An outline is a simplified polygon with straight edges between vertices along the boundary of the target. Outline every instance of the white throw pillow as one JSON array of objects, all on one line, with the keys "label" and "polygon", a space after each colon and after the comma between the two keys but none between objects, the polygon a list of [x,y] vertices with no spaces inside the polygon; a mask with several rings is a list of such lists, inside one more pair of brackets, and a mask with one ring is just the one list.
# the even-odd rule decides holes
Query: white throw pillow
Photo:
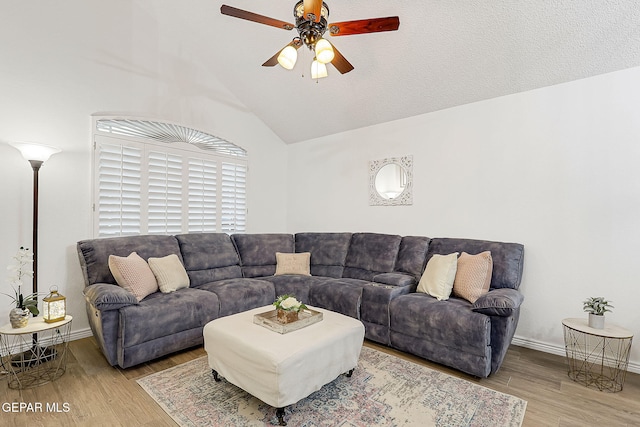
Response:
[{"label": "white throw pillow", "polygon": [[129,256],[125,257],[110,255],[108,261],[109,268],[119,286],[133,293],[138,301],[158,290],[158,284],[154,275],[146,261],[135,252],[132,252]]},{"label": "white throw pillow", "polygon": [[275,275],[293,274],[310,276],[310,252],[296,253],[284,253],[276,252],[276,260],[277,262]]},{"label": "white throw pillow", "polygon": [[440,300],[447,300],[450,296],[455,278],[457,267],[457,262],[458,252],[447,255],[434,254],[428,262],[417,288],[417,292],[421,292],[426,293]]},{"label": "white throw pillow", "polygon": [[166,293],[173,292],[179,289],[189,287],[190,281],[187,273],[182,263],[176,254],[172,254],[167,256],[159,258],[149,258],[148,262],[151,269],[157,280],[161,292]]}]

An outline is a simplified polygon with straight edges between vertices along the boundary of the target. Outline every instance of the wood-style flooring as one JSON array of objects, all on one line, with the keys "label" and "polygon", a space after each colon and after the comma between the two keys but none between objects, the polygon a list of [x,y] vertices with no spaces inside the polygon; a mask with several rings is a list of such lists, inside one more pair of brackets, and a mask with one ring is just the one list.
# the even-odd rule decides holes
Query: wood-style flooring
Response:
[{"label": "wood-style flooring", "polygon": [[[136,379],[205,355],[204,349],[200,347],[185,351],[126,370],[112,367],[106,362],[93,338],[85,338],[71,342],[66,374],[54,382],[26,390],[12,390],[7,387],[6,374],[0,376],[0,426],[56,426],[175,426],[174,421],[136,384]],[[566,361],[563,357],[516,346],[511,347],[499,372],[486,379],[479,379],[367,341],[366,345],[479,384],[486,387],[522,398],[528,402],[523,427],[552,426],[640,426],[640,375],[628,373],[623,391],[616,393],[601,392],[579,385],[568,378]],[[12,412],[12,402],[30,404],[53,404],[59,408],[59,412],[24,412]]]}]

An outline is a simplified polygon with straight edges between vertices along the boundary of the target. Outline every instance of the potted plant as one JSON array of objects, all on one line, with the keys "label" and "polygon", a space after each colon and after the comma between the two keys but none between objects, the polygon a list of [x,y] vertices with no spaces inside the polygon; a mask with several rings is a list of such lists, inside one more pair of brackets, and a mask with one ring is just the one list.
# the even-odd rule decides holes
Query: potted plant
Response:
[{"label": "potted plant", "polygon": [[583,302],[583,310],[589,313],[589,327],[597,329],[604,329],[604,319],[605,321],[604,312],[611,312],[610,308],[614,308],[609,302],[602,297],[591,297]]},{"label": "potted plant", "polygon": [[18,328],[27,326],[28,321],[30,314],[36,315],[40,313],[37,307],[37,294],[35,293],[25,296],[23,295],[21,290],[23,277],[28,277],[33,275],[31,268],[33,260],[31,251],[27,248],[21,247],[13,258],[16,260],[15,264],[8,267],[9,270],[13,272],[10,276],[10,283],[14,291],[14,295],[3,293],[11,298],[12,304],[16,306],[9,313],[10,322],[13,328]]},{"label": "potted plant", "polygon": [[285,324],[293,322],[298,320],[300,310],[307,309],[306,305],[296,299],[293,295],[286,294],[278,297],[273,304],[276,308],[277,312],[277,320],[281,323]]}]

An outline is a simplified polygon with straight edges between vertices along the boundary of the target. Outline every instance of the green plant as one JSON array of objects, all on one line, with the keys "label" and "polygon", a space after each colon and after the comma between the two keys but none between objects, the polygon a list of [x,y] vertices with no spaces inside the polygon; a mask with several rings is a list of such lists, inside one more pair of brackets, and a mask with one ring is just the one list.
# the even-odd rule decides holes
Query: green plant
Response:
[{"label": "green plant", "polygon": [[605,312],[611,312],[610,308],[615,308],[611,304],[602,297],[591,297],[583,302],[583,311],[596,315],[604,315]]},{"label": "green plant", "polygon": [[280,295],[273,304],[277,309],[288,311],[292,311],[299,312],[300,310],[307,309],[306,305],[296,299],[295,296],[288,294]]},{"label": "green plant", "polygon": [[23,277],[27,276],[29,277],[33,275],[33,271],[31,269],[31,265],[33,261],[33,253],[27,248],[21,247],[13,258],[16,261],[14,265],[10,265],[8,268],[12,273],[9,278],[15,295],[13,295],[2,293],[12,299],[12,304],[23,310],[28,310],[34,315],[38,315],[39,311],[37,307],[37,293],[33,293],[24,297],[21,290]]}]

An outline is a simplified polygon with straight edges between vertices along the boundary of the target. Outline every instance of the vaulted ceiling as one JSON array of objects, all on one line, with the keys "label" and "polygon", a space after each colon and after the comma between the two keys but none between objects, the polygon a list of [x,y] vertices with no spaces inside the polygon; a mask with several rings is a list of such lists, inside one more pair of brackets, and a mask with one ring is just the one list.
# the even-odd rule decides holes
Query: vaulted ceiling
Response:
[{"label": "vaulted ceiling", "polygon": [[186,2],[147,3],[158,15],[161,26],[175,22],[174,37],[181,37],[180,49],[194,50],[194,56],[208,56],[214,74],[246,108],[258,116],[287,144],[496,97],[548,86],[640,65],[640,6],[636,0],[546,0],[526,1],[504,0],[402,0],[325,0],[330,10],[330,22],[399,15],[399,31],[328,38],[356,69],[343,76],[329,65],[329,77],[317,81],[311,80],[309,67],[314,55],[304,47],[299,50],[298,63],[290,72],[278,66],[267,68],[260,65],[290,42],[297,33],[222,15],[219,7],[224,4],[293,23],[293,10],[296,0],[198,0]]}]

